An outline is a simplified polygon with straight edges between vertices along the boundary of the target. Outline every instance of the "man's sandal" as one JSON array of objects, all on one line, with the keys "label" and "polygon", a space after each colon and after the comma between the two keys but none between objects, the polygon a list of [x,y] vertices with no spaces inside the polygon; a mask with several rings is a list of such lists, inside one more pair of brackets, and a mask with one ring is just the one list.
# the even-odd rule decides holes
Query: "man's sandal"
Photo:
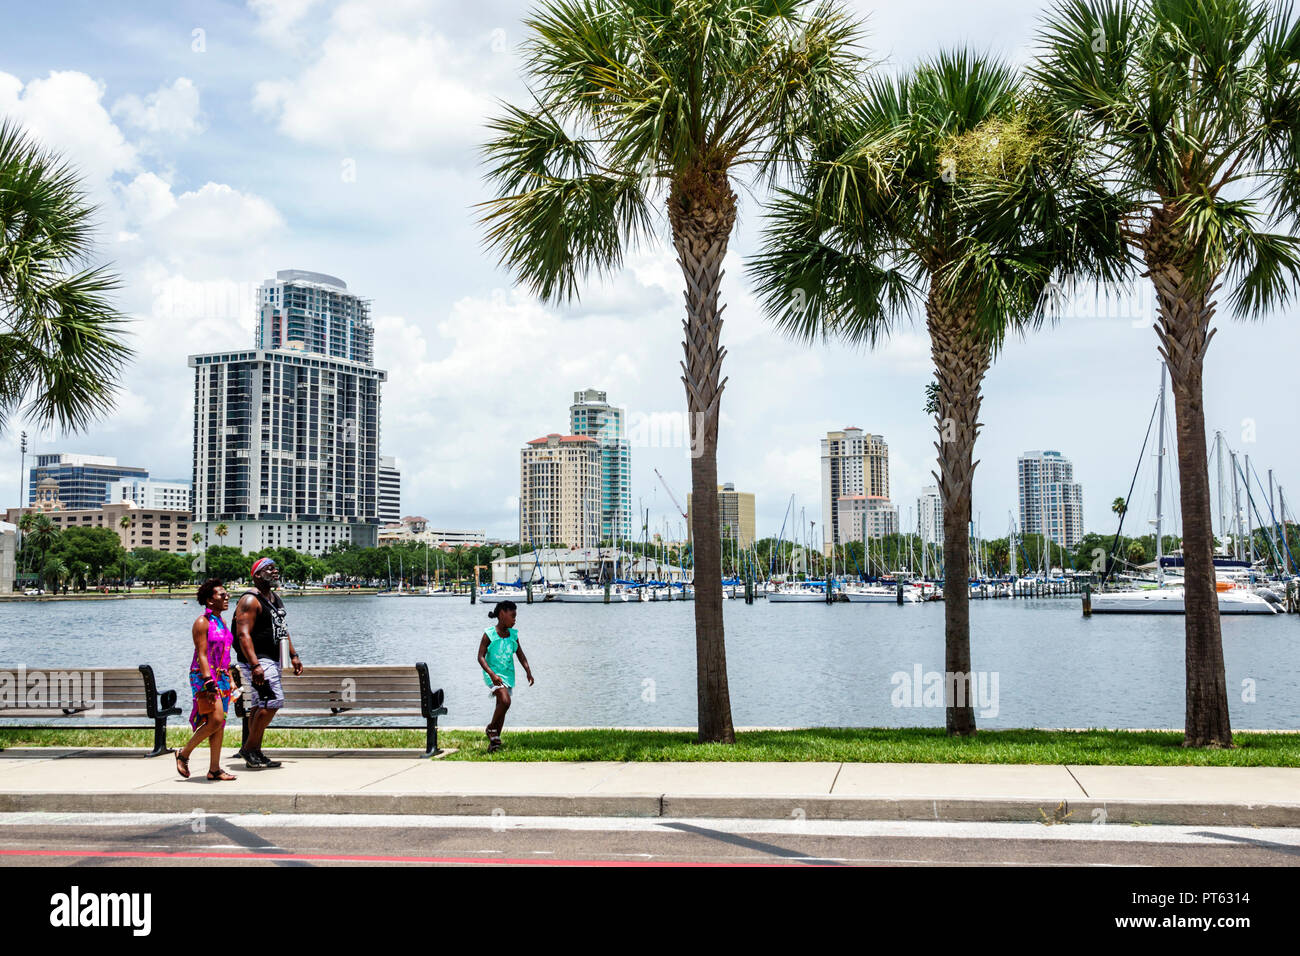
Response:
[{"label": "man's sandal", "polygon": [[234,775],[229,773],[223,769],[216,771],[207,771],[207,779],[210,781],[230,781],[238,778]]},{"label": "man's sandal", "polygon": [[182,778],[189,778],[191,774],[188,765],[188,758],[181,755],[180,751],[176,751],[175,755],[177,771]]}]

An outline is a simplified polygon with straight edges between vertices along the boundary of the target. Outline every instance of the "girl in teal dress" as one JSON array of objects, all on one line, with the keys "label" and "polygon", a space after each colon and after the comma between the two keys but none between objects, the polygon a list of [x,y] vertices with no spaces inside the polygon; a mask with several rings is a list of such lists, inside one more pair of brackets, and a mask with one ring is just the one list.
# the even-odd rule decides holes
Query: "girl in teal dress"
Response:
[{"label": "girl in teal dress", "polygon": [[497,701],[492,719],[485,729],[489,742],[488,751],[493,752],[501,748],[500,736],[506,713],[510,707],[515,683],[514,657],[518,657],[524,668],[530,687],[535,682],[530,666],[520,644],[515,622],[517,607],[513,601],[501,601],[488,614],[497,624],[486,627],[480,641],[477,659],[482,670],[485,683]]}]

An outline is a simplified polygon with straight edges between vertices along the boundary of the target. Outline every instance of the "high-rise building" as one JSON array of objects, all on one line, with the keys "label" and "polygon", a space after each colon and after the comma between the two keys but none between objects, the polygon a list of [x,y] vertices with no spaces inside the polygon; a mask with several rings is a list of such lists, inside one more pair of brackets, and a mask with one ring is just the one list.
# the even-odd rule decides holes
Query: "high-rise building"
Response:
[{"label": "high-rise building", "polygon": [[318,555],[339,541],[375,547],[379,522],[380,387],[387,373],[372,366],[367,302],[349,294],[341,280],[291,269],[263,287],[264,300],[256,341],[270,347],[189,356],[189,365],[195,369],[193,510],[195,529],[212,543],[217,525],[227,525],[223,542],[251,553],[268,547],[286,547]]},{"label": "high-rise building", "polygon": [[35,504],[37,485],[48,477],[58,484],[58,499],[66,509],[84,510],[102,507],[106,502],[110,483],[119,480],[146,479],[150,476],[145,468],[119,465],[114,457],[61,453],[36,454],[36,461],[29,471],[28,505]]},{"label": "high-rise building", "polygon": [[113,504],[131,500],[138,508],[180,510],[189,511],[191,507],[191,483],[187,481],[166,481],[151,479],[132,479],[109,482],[105,503]]},{"label": "high-rise building", "polygon": [[254,347],[262,350],[293,349],[344,359],[368,366],[373,364],[373,330],[370,319],[370,301],[348,292],[345,281],[326,274],[294,269],[278,271],[275,279],[264,282],[260,288],[259,316]]},{"label": "high-rise building", "polygon": [[926,544],[941,546],[944,540],[943,511],[943,502],[937,486],[928,486],[923,488],[917,500],[918,520],[918,533],[922,541]]},{"label": "high-rise building", "polygon": [[378,479],[378,514],[381,524],[395,524],[401,522],[401,473],[397,466],[395,456],[380,456]]},{"label": "high-rise building", "polygon": [[842,539],[838,543],[876,539],[899,533],[898,508],[885,497],[856,494],[840,496],[837,505],[837,513]]},{"label": "high-rise building", "polygon": [[594,437],[599,444],[601,460],[601,491],[600,536],[602,541],[619,541],[631,536],[630,447],[626,435],[623,409],[609,404],[605,392],[593,389],[574,393],[574,402],[570,409],[570,430],[573,435]]},{"label": "high-rise building", "polygon": [[[749,547],[754,543],[756,519],[755,495],[751,493],[737,492],[733,483],[728,482],[718,486],[719,528],[724,541],[733,541],[740,547]],[[689,541],[691,532],[691,521],[692,493],[687,493],[687,506],[686,527]]]},{"label": "high-rise building", "polygon": [[529,441],[521,451],[520,516],[522,541],[537,548],[556,545],[578,548],[598,547],[600,542],[602,497],[601,450],[599,442],[590,436],[552,434]]},{"label": "high-rise building", "polygon": [[1082,486],[1073,480],[1073,463],[1055,450],[1026,452],[1018,458],[1018,480],[1020,527],[1022,533],[1044,535],[1058,545],[1069,548],[1076,547],[1083,535]]},{"label": "high-rise building", "polygon": [[821,443],[823,546],[828,554],[832,544],[839,545],[862,536],[849,534],[850,528],[841,525],[839,518],[839,503],[842,497],[856,495],[889,501],[889,473],[888,446],[882,436],[865,433],[862,429],[851,426],[839,431],[830,431]]}]

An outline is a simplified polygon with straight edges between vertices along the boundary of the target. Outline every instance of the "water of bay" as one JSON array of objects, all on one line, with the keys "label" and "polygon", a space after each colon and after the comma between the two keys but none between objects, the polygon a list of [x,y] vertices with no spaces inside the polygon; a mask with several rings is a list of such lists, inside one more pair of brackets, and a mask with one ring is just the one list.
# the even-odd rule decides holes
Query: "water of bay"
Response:
[{"label": "water of bay", "polygon": [[[943,605],[775,604],[732,601],[725,604],[727,661],[734,720],[738,726],[943,726],[943,706],[927,706],[943,664]],[[1183,618],[1175,616],[1100,616],[1084,619],[1077,599],[972,601],[972,665],[983,681],[978,720],[980,727],[1182,727],[1184,713]],[[694,604],[677,602],[612,606],[550,603],[519,607],[518,629],[538,683],[520,687],[508,722],[512,726],[695,726],[696,717]],[[287,622],[305,664],[429,664],[434,684],[447,690],[448,726],[478,726],[490,717],[490,700],[475,659],[488,608],[458,597],[293,596],[289,593]],[[189,627],[199,611],[194,601],[145,599],[0,604],[0,667],[153,666],[163,687],[176,687],[188,711]],[[1300,617],[1223,617],[1222,626],[1232,722],[1236,728],[1300,729]]]}]

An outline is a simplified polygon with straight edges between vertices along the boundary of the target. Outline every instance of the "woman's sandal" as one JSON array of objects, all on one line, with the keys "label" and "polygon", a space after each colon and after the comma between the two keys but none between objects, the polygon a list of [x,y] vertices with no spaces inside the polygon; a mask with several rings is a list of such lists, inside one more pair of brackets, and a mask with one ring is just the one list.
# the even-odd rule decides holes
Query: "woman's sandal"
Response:
[{"label": "woman's sandal", "polygon": [[499,735],[489,735],[489,740],[488,753],[492,753],[502,748],[501,740]]},{"label": "woman's sandal", "polygon": [[216,771],[207,771],[207,779],[210,781],[229,781],[237,779],[236,775],[231,774],[223,769]]},{"label": "woman's sandal", "polygon": [[180,751],[177,751],[175,755],[177,770],[182,778],[189,778],[191,774],[188,765],[188,758],[181,755]]}]

